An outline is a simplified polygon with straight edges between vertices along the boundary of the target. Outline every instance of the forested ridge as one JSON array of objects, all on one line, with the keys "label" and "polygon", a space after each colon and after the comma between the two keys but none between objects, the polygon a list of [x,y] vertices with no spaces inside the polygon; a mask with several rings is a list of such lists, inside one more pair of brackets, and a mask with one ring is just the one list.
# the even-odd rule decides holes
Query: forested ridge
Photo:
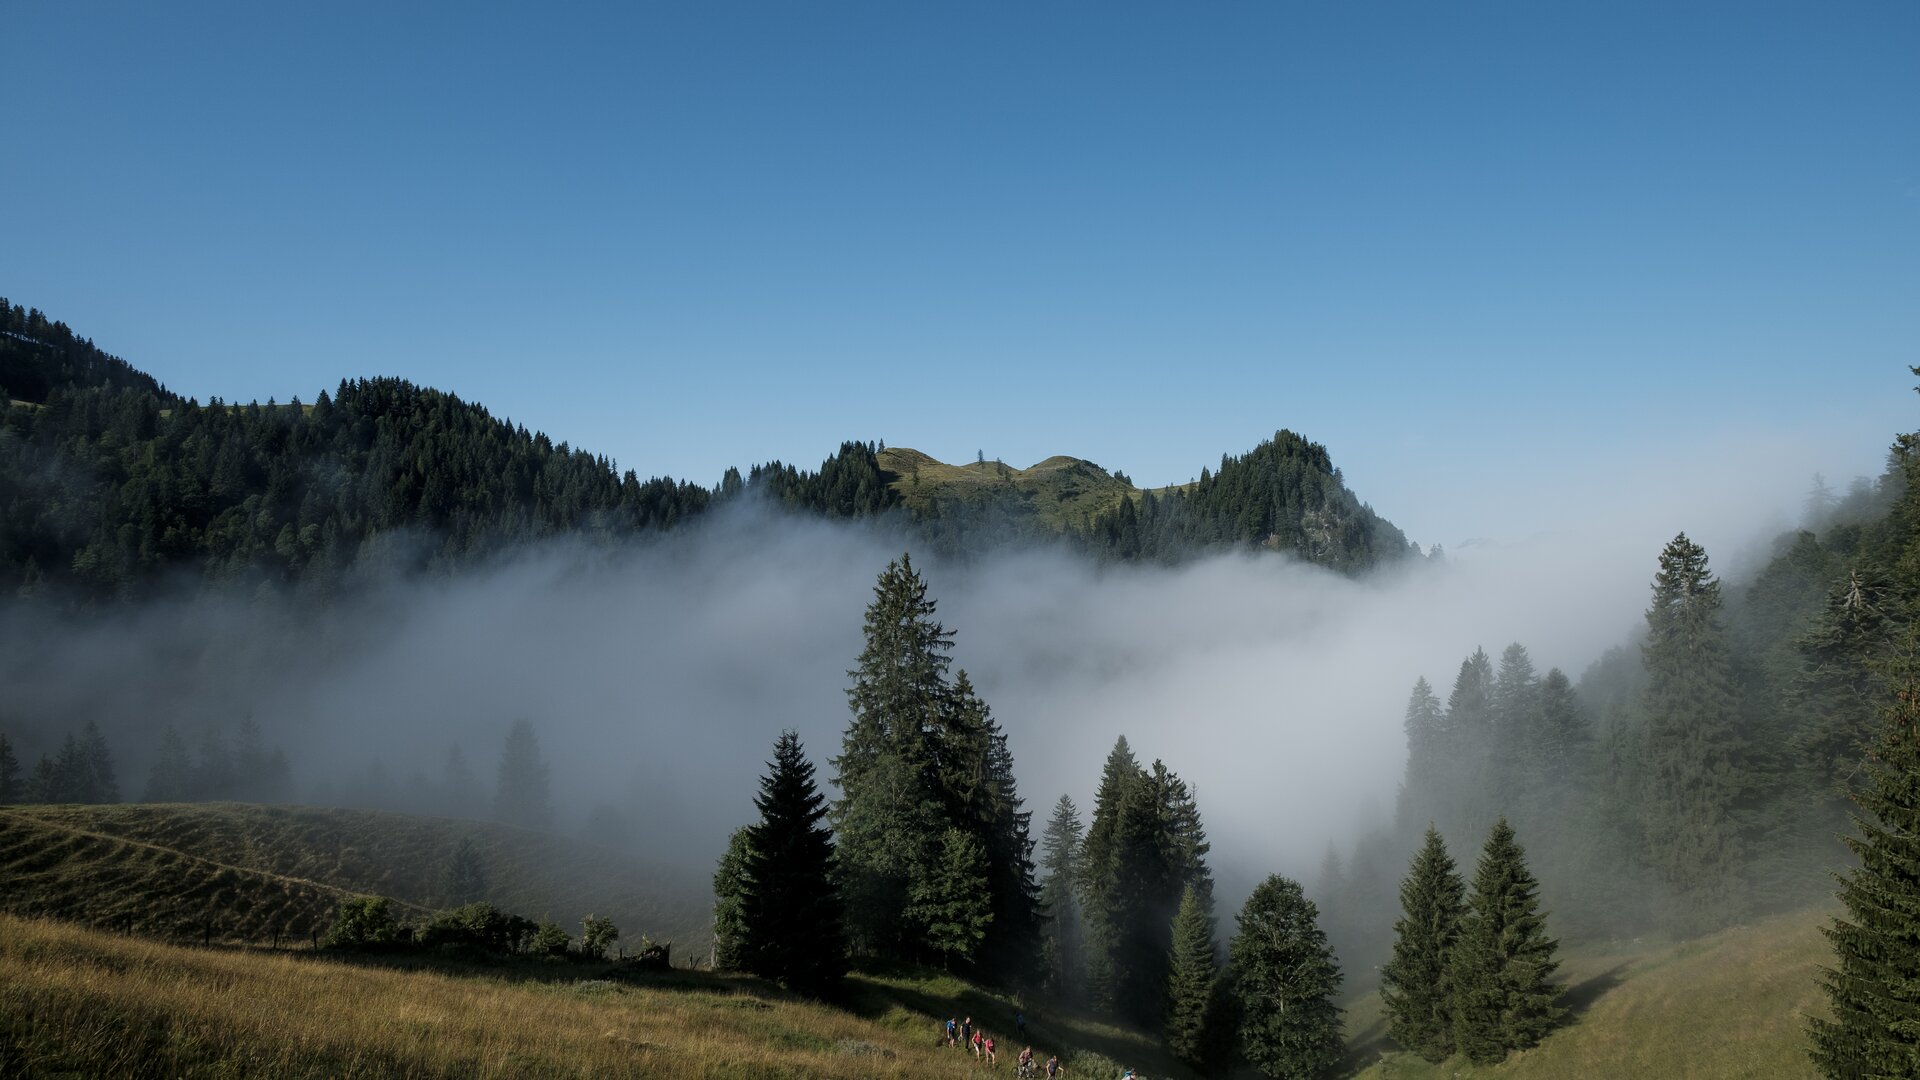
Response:
[{"label": "forested ridge", "polygon": [[730,499],[751,495],[792,510],[838,519],[894,516],[948,554],[969,554],[1013,539],[1064,542],[1107,558],[1171,560],[1222,545],[1266,546],[1334,567],[1354,570],[1408,553],[1406,538],[1347,491],[1323,448],[1288,432],[1183,488],[1141,493],[1121,482],[1118,502],[1070,520],[1044,521],[1015,487],[910,498],[910,479],[883,466],[881,446],[849,440],[812,471],[776,461],[726,473],[715,487],[619,469],[608,459],[517,425],[455,395],[395,378],[349,378],[314,399],[239,403],[184,398],[41,313],[0,300],[0,390],[10,403],[0,421],[0,588],[9,593],[95,602],[143,596],[170,570],[216,584],[299,586],[325,592],[366,571],[448,571],[537,538],[569,533],[605,543],[672,528]]}]

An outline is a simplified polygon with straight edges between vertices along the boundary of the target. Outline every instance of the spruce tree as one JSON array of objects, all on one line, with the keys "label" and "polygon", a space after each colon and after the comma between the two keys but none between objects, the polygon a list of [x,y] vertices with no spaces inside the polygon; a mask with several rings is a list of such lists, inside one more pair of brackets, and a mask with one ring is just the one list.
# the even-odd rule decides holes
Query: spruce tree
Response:
[{"label": "spruce tree", "polygon": [[1856,796],[1855,835],[1845,840],[1861,864],[1842,877],[1838,894],[1847,911],[1824,932],[1835,951],[1835,966],[1824,971],[1823,988],[1832,1006],[1833,1019],[1811,1019],[1812,1057],[1821,1074],[1834,1080],[1920,1075],[1920,917],[1920,758],[1920,628],[1908,628],[1887,675],[1888,698],[1882,712],[1882,731],[1868,758],[1866,778]]},{"label": "spruce tree", "polygon": [[531,829],[548,830],[552,824],[552,808],[550,798],[550,770],[541,753],[531,722],[524,718],[516,718],[512,723],[504,742],[498,770],[494,814],[496,820]]},{"label": "spruce tree", "polygon": [[744,949],[747,938],[744,916],[744,904],[749,885],[746,875],[751,848],[748,841],[749,829],[741,826],[730,835],[728,846],[718,865],[713,881],[715,895],[713,964],[716,971],[738,971],[744,968]]},{"label": "spruce tree", "polygon": [[1514,816],[1540,801],[1540,782],[1534,767],[1540,733],[1541,685],[1526,647],[1516,642],[1508,645],[1500,660],[1491,695],[1492,718],[1489,772],[1496,812]]},{"label": "spruce tree", "polygon": [[1483,649],[1477,648],[1461,665],[1449,697],[1442,729],[1442,794],[1437,815],[1443,836],[1453,837],[1456,843],[1483,834],[1498,814],[1490,760],[1494,735],[1493,694],[1495,679],[1493,664]]},{"label": "spruce tree", "polygon": [[1445,719],[1440,702],[1426,679],[1420,676],[1411,691],[1404,718],[1407,761],[1396,810],[1397,832],[1409,836],[1422,818],[1430,819],[1441,811],[1450,774]]},{"label": "spruce tree", "polygon": [[1069,1001],[1077,1000],[1080,987],[1079,978],[1083,964],[1082,947],[1083,927],[1074,887],[1077,871],[1080,841],[1084,830],[1075,805],[1069,796],[1061,795],[1041,841],[1042,867],[1046,875],[1041,888],[1041,900],[1047,919],[1043,948],[1048,982],[1055,993]]},{"label": "spruce tree", "polygon": [[1566,1012],[1557,1003],[1563,988],[1550,980],[1558,965],[1554,957],[1558,942],[1546,936],[1544,914],[1538,911],[1538,884],[1526,866],[1525,856],[1505,818],[1498,820],[1480,857],[1459,936],[1452,951],[1455,1038],[1458,1049],[1477,1065],[1502,1061],[1510,1051],[1534,1046]]},{"label": "spruce tree", "polygon": [[471,837],[462,836],[455,842],[442,868],[441,879],[441,893],[448,907],[457,906],[481,900],[486,892],[486,878],[484,865],[478,846]]},{"label": "spruce tree", "polygon": [[1168,1047],[1182,1062],[1202,1071],[1210,1063],[1213,1008],[1218,977],[1210,904],[1191,883],[1184,891],[1172,928],[1173,942],[1169,965],[1168,1004],[1164,1033]]},{"label": "spruce tree", "polygon": [[1644,808],[1650,863],[1673,894],[1665,922],[1678,933],[1698,933],[1735,922],[1744,911],[1740,841],[1732,813],[1741,788],[1737,767],[1739,745],[1730,665],[1720,620],[1720,588],[1709,569],[1706,552],[1681,533],[1663,549],[1647,615],[1648,637],[1642,650],[1648,679],[1645,695],[1647,783]]},{"label": "spruce tree", "polygon": [[1256,888],[1237,917],[1238,931],[1229,948],[1229,972],[1235,999],[1240,1050],[1250,1064],[1267,1077],[1305,1080],[1332,1075],[1343,1057],[1342,1014],[1333,1001],[1342,979],[1325,937],[1317,925],[1317,909],[1295,882],[1274,874]]},{"label": "spruce tree", "polygon": [[741,916],[744,934],[740,955],[744,969],[810,995],[827,995],[838,986],[847,969],[847,950],[840,894],[836,883],[834,843],[822,822],[828,812],[814,783],[814,767],[806,759],[796,731],[782,733],[755,802],[761,819],[748,829]]},{"label": "spruce tree", "polygon": [[1454,1053],[1452,957],[1466,908],[1465,887],[1437,829],[1429,825],[1424,842],[1399,890],[1403,915],[1396,922],[1392,959],[1382,970],[1382,1003],[1389,1019],[1389,1037],[1402,1048],[1436,1064]]},{"label": "spruce tree", "polygon": [[192,800],[193,772],[186,745],[172,725],[168,725],[162,729],[159,749],[150,770],[144,797],[145,802],[181,802]]},{"label": "spruce tree", "polygon": [[84,801],[95,803],[117,803],[122,800],[110,749],[103,735],[94,721],[88,720],[83,729],[80,745],[85,760],[86,788]]},{"label": "spruce tree", "polygon": [[950,689],[946,680],[952,634],[933,618],[937,607],[906,554],[881,573],[863,621],[865,642],[847,694],[853,718],[843,738],[842,753],[831,761],[842,797],[833,807],[833,822],[846,894],[848,935],[857,950],[892,955],[911,955],[919,941],[906,916],[912,882],[934,866],[948,821],[935,740],[951,715]]},{"label": "spruce tree", "polygon": [[930,872],[912,883],[909,895],[911,919],[925,929],[927,944],[942,958],[943,966],[950,968],[956,960],[964,965],[974,960],[994,921],[986,848],[977,835],[959,828],[949,828],[943,836],[939,857]]},{"label": "spruce tree", "polygon": [[1120,984],[1114,961],[1121,930],[1114,923],[1112,892],[1121,872],[1114,836],[1122,803],[1133,786],[1144,782],[1144,776],[1123,734],[1110,752],[1096,793],[1093,815],[1080,853],[1078,887],[1085,928],[1085,988],[1088,1001],[1099,1011],[1109,1013],[1115,1010]]},{"label": "spruce tree", "polygon": [[21,802],[24,794],[18,761],[12,748],[4,734],[0,732],[0,805]]}]

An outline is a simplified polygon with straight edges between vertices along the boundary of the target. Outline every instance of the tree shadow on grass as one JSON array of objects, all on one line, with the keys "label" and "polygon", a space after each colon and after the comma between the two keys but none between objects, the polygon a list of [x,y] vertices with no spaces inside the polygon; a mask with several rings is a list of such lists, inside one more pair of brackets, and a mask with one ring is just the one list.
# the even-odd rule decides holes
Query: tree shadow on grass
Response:
[{"label": "tree shadow on grass", "polygon": [[1602,972],[1568,987],[1561,996],[1559,1004],[1568,1010],[1566,1020],[1579,1020],[1600,998],[1623,982],[1628,963],[1622,962]]}]

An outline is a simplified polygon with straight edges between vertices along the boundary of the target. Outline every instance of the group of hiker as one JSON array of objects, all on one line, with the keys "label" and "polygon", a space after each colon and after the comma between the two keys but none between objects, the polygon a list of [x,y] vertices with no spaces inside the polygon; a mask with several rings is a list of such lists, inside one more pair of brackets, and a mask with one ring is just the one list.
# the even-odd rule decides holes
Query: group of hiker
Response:
[{"label": "group of hiker", "polygon": [[[944,1024],[943,1046],[970,1049],[976,1058],[983,1061],[990,1067],[997,1067],[997,1041],[974,1023],[969,1015],[963,1019],[949,1017]],[[1022,1049],[1016,1060],[1016,1075],[1022,1077],[1037,1077],[1043,1074],[1050,1080],[1063,1076],[1067,1072],[1057,1054],[1050,1056],[1042,1067],[1036,1060],[1031,1045]],[[1015,1026],[1021,1036],[1025,1035],[1025,1013],[1015,1012]]]}]

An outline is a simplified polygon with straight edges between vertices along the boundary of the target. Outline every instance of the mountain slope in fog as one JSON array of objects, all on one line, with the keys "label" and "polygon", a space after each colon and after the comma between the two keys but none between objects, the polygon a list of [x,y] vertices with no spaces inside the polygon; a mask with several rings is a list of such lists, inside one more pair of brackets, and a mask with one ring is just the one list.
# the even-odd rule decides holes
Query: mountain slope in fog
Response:
[{"label": "mountain slope in fog", "polygon": [[0,806],[0,909],[24,916],[55,917],[167,939],[237,941],[303,940],[330,924],[338,902],[349,894],[383,894],[418,912],[450,905],[440,873],[456,840],[469,837],[476,845],[484,880],[483,898],[508,911],[538,918],[549,915],[571,930],[588,913],[611,917],[630,942],[644,935],[674,943],[684,957],[704,956],[710,938],[705,882],[682,881],[620,852],[504,825],[371,811],[220,803],[113,806]]}]

